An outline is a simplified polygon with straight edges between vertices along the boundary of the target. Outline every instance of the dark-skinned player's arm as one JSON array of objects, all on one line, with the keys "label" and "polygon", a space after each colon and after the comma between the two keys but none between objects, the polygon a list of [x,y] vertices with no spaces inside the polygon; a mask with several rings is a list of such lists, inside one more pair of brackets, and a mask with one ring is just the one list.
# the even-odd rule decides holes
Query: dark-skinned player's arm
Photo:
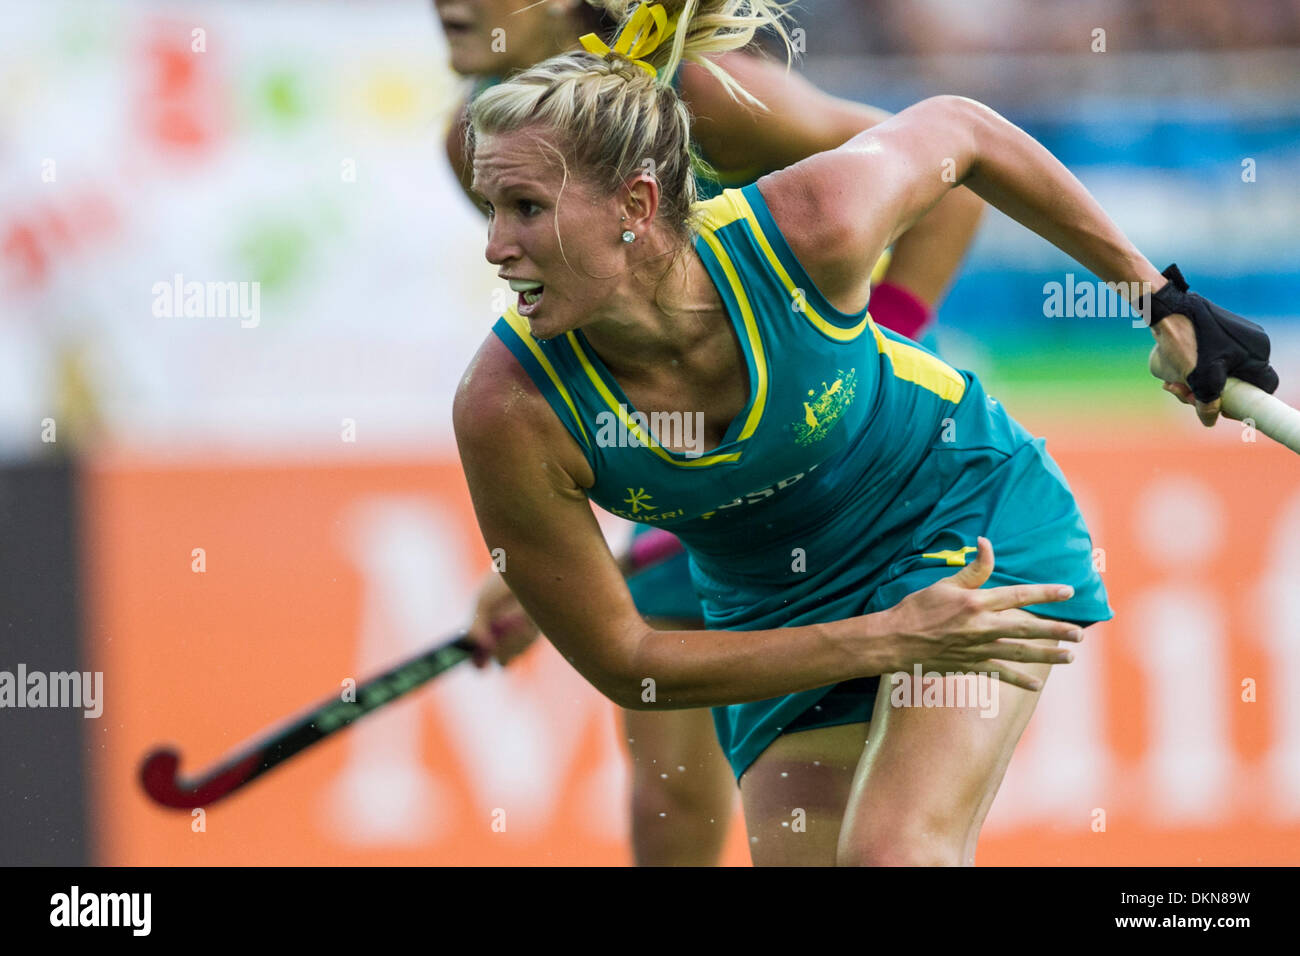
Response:
[{"label": "dark-skinned player's arm", "polygon": [[[879,108],[831,96],[782,63],[746,53],[736,52],[716,57],[716,62],[767,107],[767,111],[733,98],[713,75],[697,64],[685,63],[681,70],[681,92],[694,113],[693,136],[708,157],[724,169],[756,168],[782,169],[813,155],[840,146],[863,131],[889,119],[892,114]],[[891,260],[882,283],[903,288],[932,312],[953,280],[972,241],[985,208],[982,200],[966,188],[953,189],[894,244]]]},{"label": "dark-skinned player's arm", "polygon": [[[491,336],[477,354],[458,389],[453,417],[462,462],[480,527],[488,548],[505,550],[504,578],[536,625],[585,678],[613,702],[630,709],[718,706],[773,697],[858,677],[907,669],[914,662],[941,660],[973,670],[996,670],[1014,685],[1036,690],[1040,682],[1005,665],[1001,661],[1063,663],[1071,659],[1068,651],[1007,638],[1077,640],[1082,636],[1072,625],[1040,619],[1018,609],[1025,605],[1066,599],[1071,591],[1058,585],[1028,585],[977,590],[992,570],[992,549],[982,541],[980,560],[886,611],[836,622],[761,631],[656,631],[637,613],[619,567],[608,548],[583,490],[593,479],[584,455],[507,348]],[[643,698],[647,679],[654,680],[654,701]]]},{"label": "dark-skinned player's arm", "polygon": [[[1196,321],[1175,309],[1151,328],[1162,356],[1193,387],[1218,373],[1219,392],[1226,372],[1270,392],[1276,388],[1277,376],[1267,364],[1268,341],[1262,329],[1197,296],[1192,300],[1164,276],[1136,249],[1079,181],[1037,141],[986,106],[963,97],[943,96],[925,100],[839,147],[760,180],[759,186],[793,249],[824,293],[843,308],[861,307],[868,294],[859,264],[864,256],[874,256],[919,220],[957,184],[965,185],[991,205],[1048,240],[1106,282],[1148,283],[1158,306],[1184,302]],[[1197,395],[1197,412],[1204,423],[1212,425],[1219,412],[1219,393],[1210,387]]]}]

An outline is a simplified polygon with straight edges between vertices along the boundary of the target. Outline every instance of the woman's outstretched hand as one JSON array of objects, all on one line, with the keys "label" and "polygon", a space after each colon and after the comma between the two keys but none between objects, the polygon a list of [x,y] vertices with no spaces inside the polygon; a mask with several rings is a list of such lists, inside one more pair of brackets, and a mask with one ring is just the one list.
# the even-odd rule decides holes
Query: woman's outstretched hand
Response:
[{"label": "woman's outstretched hand", "polygon": [[1009,667],[1004,662],[1061,664],[1073,660],[1069,649],[1028,642],[1046,640],[1081,642],[1083,632],[1077,624],[1046,619],[1020,609],[1025,606],[1063,601],[1073,596],[1073,589],[1066,585],[1040,584],[983,588],[994,568],[994,552],[988,539],[979,537],[976,559],[949,577],[907,596],[887,612],[887,629],[896,642],[897,658],[895,670],[908,671],[918,662],[927,670],[962,672],[985,671],[1026,690],[1038,691],[1042,681]]}]

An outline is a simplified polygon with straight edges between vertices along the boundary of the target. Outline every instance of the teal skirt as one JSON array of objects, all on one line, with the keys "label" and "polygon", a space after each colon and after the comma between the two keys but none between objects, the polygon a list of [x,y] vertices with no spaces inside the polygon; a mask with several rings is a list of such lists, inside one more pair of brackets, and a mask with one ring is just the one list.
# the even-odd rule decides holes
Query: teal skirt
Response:
[{"label": "teal skirt", "polygon": [[[1067,601],[1026,607],[1033,614],[1087,625],[1113,617],[1102,579],[1095,569],[1092,541],[1063,474],[1047,453],[1042,439],[1029,439],[1009,451],[999,443],[933,449],[898,498],[937,502],[915,525],[880,530],[864,520],[857,535],[845,535],[844,528],[854,528],[853,498],[835,520],[836,564],[848,568],[820,586],[816,595],[798,595],[794,586],[781,601],[789,613],[780,613],[769,595],[730,595],[763,607],[762,617],[730,626],[743,630],[795,626],[843,619],[889,609],[910,594],[955,573],[982,535],[992,541],[996,566],[985,587],[1038,583],[1069,584],[1075,595]],[[879,677],[868,677],[766,700],[712,709],[718,738],[737,778],[782,733],[870,720]],[[698,593],[717,594],[730,584],[695,569]]]}]

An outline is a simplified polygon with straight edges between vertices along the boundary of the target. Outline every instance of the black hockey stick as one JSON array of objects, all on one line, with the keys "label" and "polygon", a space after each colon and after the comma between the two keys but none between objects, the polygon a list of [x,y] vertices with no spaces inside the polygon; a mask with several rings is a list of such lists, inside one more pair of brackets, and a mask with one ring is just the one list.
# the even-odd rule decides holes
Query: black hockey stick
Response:
[{"label": "black hockey stick", "polygon": [[[366,714],[420,686],[472,656],[475,645],[464,631],[446,642],[403,661],[357,687],[355,701],[345,701],[339,695],[331,696],[311,709],[243,745],[225,759],[197,777],[179,777],[180,754],[172,747],[157,748],[148,754],[140,767],[140,781],[147,795],[157,804],[176,809],[204,808],[225,797],[319,741],[344,728]],[[683,550],[675,538],[666,535],[644,538],[635,543],[628,557],[628,574],[641,571],[674,557]]]},{"label": "black hockey stick", "polygon": [[307,748],[347,726],[368,713],[418,687],[470,657],[474,646],[463,632],[447,642],[409,658],[357,687],[354,701],[347,701],[337,694],[243,746],[216,765],[196,777],[178,776],[180,757],[175,748],[157,748],[148,755],[141,766],[140,779],[147,795],[156,803],[175,809],[206,807],[232,793]]}]

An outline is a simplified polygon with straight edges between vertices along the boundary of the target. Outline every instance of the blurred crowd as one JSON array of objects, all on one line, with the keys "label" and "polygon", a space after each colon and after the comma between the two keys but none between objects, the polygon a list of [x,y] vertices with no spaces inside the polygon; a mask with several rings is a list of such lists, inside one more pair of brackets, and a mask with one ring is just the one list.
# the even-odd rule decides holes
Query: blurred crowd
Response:
[{"label": "blurred crowd", "polygon": [[1105,30],[1106,52],[1251,49],[1300,45],[1300,0],[1029,0],[802,0],[795,15],[806,31],[807,52],[812,55],[896,54],[917,55],[981,52],[1014,53],[1085,53],[1093,50],[1096,29]]}]

